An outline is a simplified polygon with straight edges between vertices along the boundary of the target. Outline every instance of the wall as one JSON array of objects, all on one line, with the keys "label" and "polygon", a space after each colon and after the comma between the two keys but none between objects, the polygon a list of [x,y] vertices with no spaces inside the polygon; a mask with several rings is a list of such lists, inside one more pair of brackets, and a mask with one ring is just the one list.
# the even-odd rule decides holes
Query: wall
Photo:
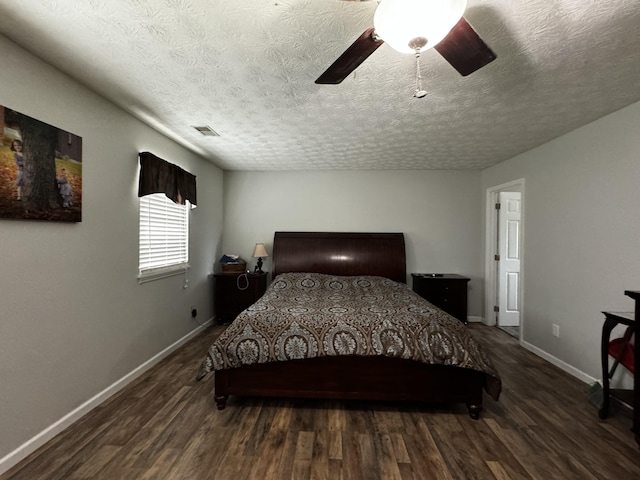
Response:
[{"label": "wall", "polygon": [[[640,202],[640,103],[637,103],[539,147],[482,172],[482,190],[519,178],[525,178],[525,234],[522,265],[524,270],[523,339],[530,346],[594,378],[600,378],[599,345],[604,310],[633,311],[633,302],[624,295],[624,290],[640,290],[640,217],[638,213]],[[551,336],[552,323],[560,325],[560,338]]]},{"label": "wall", "polygon": [[[405,232],[408,272],[448,272],[464,274],[471,277],[469,296],[469,315],[482,316],[482,212],[480,182],[480,171],[316,171],[311,172],[225,172],[225,222],[223,246],[225,252],[241,254],[253,267],[252,251],[256,242],[264,242],[270,254],[275,231],[340,231]],[[270,268],[270,259],[266,259],[264,270]]]},{"label": "wall", "polygon": [[[220,253],[222,219],[223,175],[219,169],[160,134],[0,36],[0,104],[81,136],[83,140],[83,222],[75,224],[0,219],[0,305],[0,472],[21,456],[20,446],[169,346],[193,332],[199,326],[191,319],[189,306],[194,305],[199,309],[198,319],[203,323],[213,315],[211,274],[213,261]],[[149,150],[197,175],[199,204],[191,216],[191,269],[188,276],[189,288],[184,289],[184,275],[139,285],[136,278],[138,246],[137,152]]]}]

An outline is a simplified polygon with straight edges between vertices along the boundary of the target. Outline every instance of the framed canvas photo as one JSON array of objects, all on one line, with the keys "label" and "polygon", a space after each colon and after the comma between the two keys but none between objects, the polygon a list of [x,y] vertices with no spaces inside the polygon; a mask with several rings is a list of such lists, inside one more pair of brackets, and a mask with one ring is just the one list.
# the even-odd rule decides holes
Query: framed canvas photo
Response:
[{"label": "framed canvas photo", "polygon": [[81,222],[82,198],[82,138],[73,134],[6,107],[0,105],[0,218],[74,222]]}]

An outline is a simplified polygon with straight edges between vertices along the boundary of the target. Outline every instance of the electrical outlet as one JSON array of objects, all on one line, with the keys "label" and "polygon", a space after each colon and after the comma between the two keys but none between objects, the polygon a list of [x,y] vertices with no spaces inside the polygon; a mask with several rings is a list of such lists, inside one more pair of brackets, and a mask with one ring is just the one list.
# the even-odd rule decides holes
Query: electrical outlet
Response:
[{"label": "electrical outlet", "polygon": [[560,336],[560,332],[559,325],[555,324],[552,324],[552,335],[556,337],[558,337]]},{"label": "electrical outlet", "polygon": [[196,318],[197,316],[197,310],[195,306],[192,306],[191,309],[191,316],[192,318]]}]

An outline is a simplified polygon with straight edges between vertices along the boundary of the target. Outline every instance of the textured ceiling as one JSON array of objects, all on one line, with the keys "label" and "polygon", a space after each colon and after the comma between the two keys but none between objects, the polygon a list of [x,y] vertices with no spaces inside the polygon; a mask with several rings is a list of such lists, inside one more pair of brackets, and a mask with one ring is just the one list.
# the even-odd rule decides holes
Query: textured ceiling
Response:
[{"label": "textured ceiling", "polygon": [[[432,49],[421,56],[422,73],[429,95],[421,100],[412,97],[415,84],[415,59],[383,45],[340,85],[315,85],[314,80],[366,29],[372,26],[376,2],[347,2],[335,0],[0,0],[0,32],[142,120],[228,170],[341,169],[478,169],[493,165],[632,103],[640,100],[640,0],[469,0],[465,17],[497,55],[497,60],[468,77],[462,77]],[[201,136],[192,126],[210,125],[220,137]]]}]

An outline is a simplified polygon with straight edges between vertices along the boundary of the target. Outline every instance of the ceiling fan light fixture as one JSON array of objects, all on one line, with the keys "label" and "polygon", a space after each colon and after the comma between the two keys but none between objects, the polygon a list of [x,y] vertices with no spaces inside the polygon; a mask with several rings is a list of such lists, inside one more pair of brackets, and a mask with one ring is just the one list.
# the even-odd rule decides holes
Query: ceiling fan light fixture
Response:
[{"label": "ceiling fan light fixture", "polygon": [[416,53],[414,38],[425,37],[427,41],[420,51],[432,48],[446,36],[461,18],[466,8],[467,0],[382,0],[376,10],[374,17],[374,25],[377,35],[394,49],[403,53]]}]

